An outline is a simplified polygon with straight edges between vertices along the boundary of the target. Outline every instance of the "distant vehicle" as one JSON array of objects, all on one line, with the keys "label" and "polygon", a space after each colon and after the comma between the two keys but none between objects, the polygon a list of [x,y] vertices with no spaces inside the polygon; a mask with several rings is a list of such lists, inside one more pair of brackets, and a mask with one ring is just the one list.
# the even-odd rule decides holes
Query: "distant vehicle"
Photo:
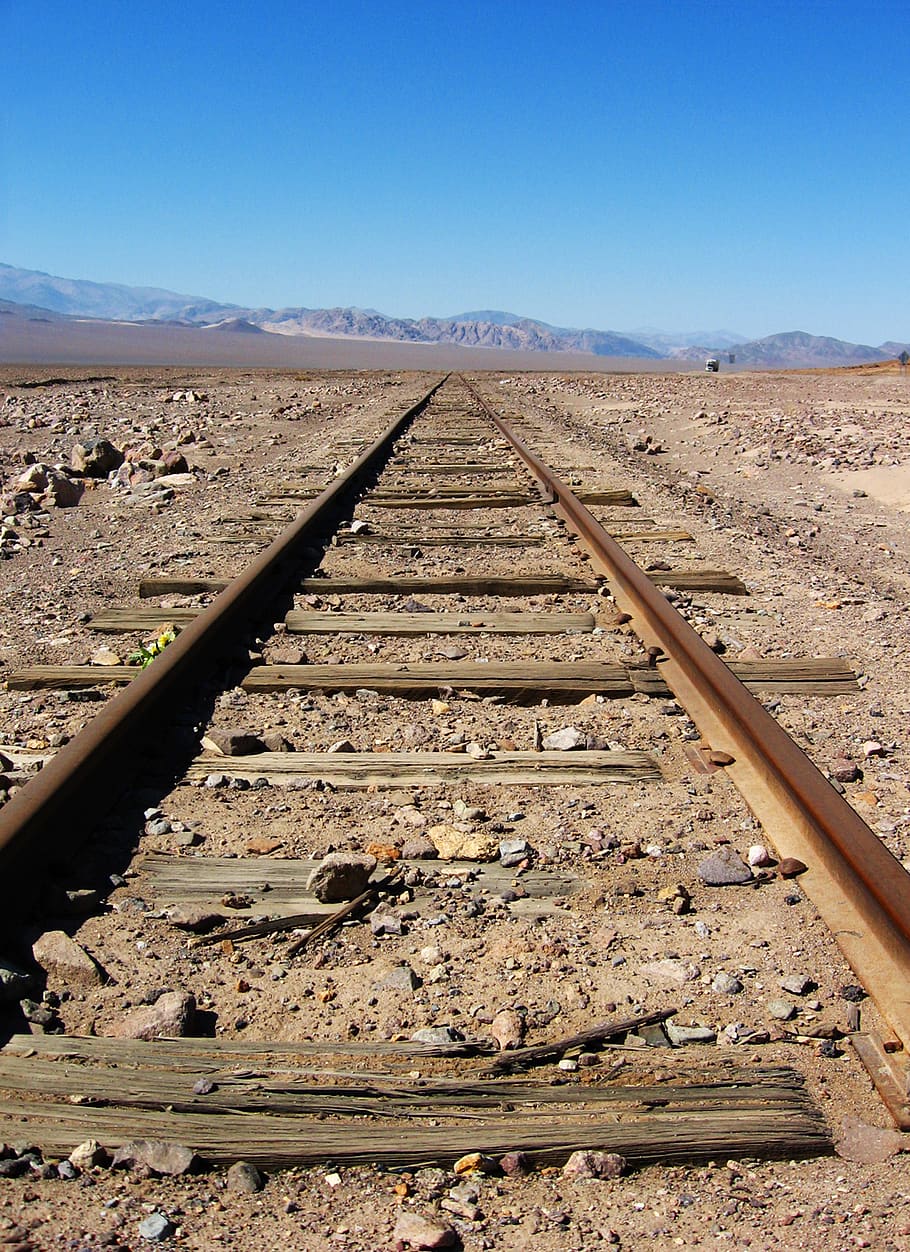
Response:
[{"label": "distant vehicle", "polygon": [[719,372],[719,360],[716,358],[708,358],[705,363],[705,372]]}]

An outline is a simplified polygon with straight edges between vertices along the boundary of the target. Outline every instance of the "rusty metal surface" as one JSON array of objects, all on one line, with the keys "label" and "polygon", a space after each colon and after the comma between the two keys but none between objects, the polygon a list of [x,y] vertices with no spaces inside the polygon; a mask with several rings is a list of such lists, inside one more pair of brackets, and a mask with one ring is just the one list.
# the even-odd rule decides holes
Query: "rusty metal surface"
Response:
[{"label": "rusty metal surface", "polygon": [[102,816],[116,798],[131,759],[169,719],[189,689],[215,665],[226,638],[260,614],[269,597],[278,594],[299,569],[302,552],[337,506],[355,491],[442,384],[442,380],[390,424],[374,442],[257,557],[124,691],[113,698],[68,745],[0,809],[0,904],[17,912],[29,894],[28,870],[48,867],[57,855],[70,854],[76,837]]},{"label": "rusty metal surface", "polygon": [[[678,671],[690,692],[697,693],[727,735],[727,742],[713,746],[733,746],[735,757],[747,756],[751,775],[769,793],[776,816],[792,823],[798,846],[812,849],[811,895],[854,970],[863,981],[906,1049],[910,1050],[910,874],[768,712],[657,589],[654,584],[571,491],[491,408],[471,389],[499,430],[512,444],[541,485],[544,493],[590,551],[619,597],[630,603],[642,642],[658,641],[668,657],[665,672]],[[747,802],[761,816],[748,794]]]}]

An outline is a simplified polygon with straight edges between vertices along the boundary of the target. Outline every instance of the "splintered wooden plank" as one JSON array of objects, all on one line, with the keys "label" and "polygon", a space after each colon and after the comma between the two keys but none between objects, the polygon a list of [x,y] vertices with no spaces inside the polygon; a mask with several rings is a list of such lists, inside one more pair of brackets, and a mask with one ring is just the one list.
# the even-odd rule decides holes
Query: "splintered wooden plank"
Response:
[{"label": "splintered wooden plank", "polygon": [[69,689],[109,685],[127,685],[142,670],[133,666],[35,666],[16,671],[7,676],[7,687],[11,690]]},{"label": "splintered wooden plank", "polygon": [[284,619],[290,633],[310,634],[362,633],[393,636],[488,633],[507,634],[537,634],[590,633],[595,625],[594,615],[587,613],[499,613],[471,612],[455,613],[433,612],[378,612],[361,614],[341,612],[308,612],[291,610]]},{"label": "splintered wooden plank", "polygon": [[369,532],[340,532],[334,536],[332,542],[334,546],[358,545],[381,546],[393,548],[438,547],[521,547],[540,546],[544,541],[540,535],[489,535],[454,533],[428,534],[424,533],[405,536]]},{"label": "splintered wooden plank", "polygon": [[670,570],[668,571],[647,571],[647,577],[659,586],[666,586],[680,590],[689,590],[703,592],[717,592],[734,595],[749,595],[748,588],[740,578],[726,571],[704,570]]},{"label": "splintered wooden plank", "polygon": [[692,535],[685,530],[672,528],[664,529],[627,529],[617,528],[608,523],[604,523],[602,528],[619,542],[633,541],[652,542],[687,542],[694,541]]},{"label": "splintered wooden plank", "polygon": [[592,662],[531,662],[484,663],[462,661],[448,662],[287,665],[254,666],[241,684],[246,691],[278,691],[293,688],[334,692],[366,689],[406,698],[424,698],[437,695],[441,690],[469,691],[481,695],[500,695],[518,703],[539,703],[543,697],[561,703],[578,701],[592,694],[623,696],[632,694],[634,689],[624,665]]},{"label": "splintered wooden plank", "polygon": [[541,497],[536,494],[504,494],[494,496],[477,494],[471,495],[438,497],[426,495],[420,496],[383,496],[369,495],[364,497],[364,503],[380,508],[406,510],[462,509],[466,510],[504,508],[515,508],[541,504]]},{"label": "splintered wooden plank", "polygon": [[504,785],[595,785],[653,780],[661,777],[655,760],[645,752],[558,751],[554,752],[497,752],[489,759],[477,760],[465,754],[439,752],[265,753],[244,757],[227,757],[204,753],[187,768],[186,780],[201,781],[210,775],[222,773],[251,780],[262,777],[277,783],[318,778],[341,790],[380,788],[418,787],[457,782]]},{"label": "splintered wooden plank", "polygon": [[603,489],[575,487],[571,490],[583,504],[627,506],[632,507],[637,506],[638,502],[633,493],[625,489]]},{"label": "splintered wooden plank", "polygon": [[[453,665],[420,662],[406,665],[274,665],[254,667],[243,681],[245,690],[276,691],[295,688],[336,692],[365,688],[407,698],[424,698],[449,689],[487,695],[503,695],[518,703],[535,703],[545,696],[555,702],[574,702],[590,694],[625,696],[637,691],[660,697],[670,693],[658,669],[595,663],[510,663],[486,664],[458,662]],[[767,693],[831,696],[857,691],[856,675],[847,662],[839,658],[772,658],[760,661],[730,661],[730,669],[751,691]],[[6,681],[9,690],[66,689],[127,684],[142,671],[136,666],[33,666],[9,674]]]},{"label": "splintered wooden plank", "polygon": [[[337,911],[338,905],[320,903],[307,889],[308,877],[320,862],[310,859],[255,858],[255,882],[250,876],[250,860],[208,857],[193,858],[153,855],[142,858],[138,865],[144,894],[160,907],[189,906],[211,908],[241,922],[267,914],[270,918],[301,917],[300,926],[312,925]],[[577,893],[585,886],[584,880],[574,874],[539,869],[522,872],[521,881],[524,896],[513,901],[516,916],[550,916],[557,911],[553,902]],[[483,864],[461,861],[434,862],[445,875],[470,873],[476,877],[476,888],[497,897],[516,884],[515,872],[496,863]],[[431,891],[417,887],[411,906],[417,913],[438,913],[438,901]],[[225,909],[219,903],[226,893],[248,897],[250,904],[240,909]],[[427,871],[427,861],[400,863]],[[380,869],[377,876],[382,879],[386,870]]]},{"label": "splintered wooden plank", "polygon": [[136,631],[151,631],[164,624],[170,624],[181,627],[187,625],[195,619],[202,610],[195,608],[123,608],[113,607],[96,614],[88,624],[90,630],[102,633],[120,633]]},{"label": "splintered wooden plank", "polygon": [[[556,574],[552,575],[483,576],[461,575],[430,577],[413,576],[304,578],[297,584],[300,592],[326,594],[450,594],[519,597],[581,592],[596,593],[597,584],[581,579]],[[138,587],[139,598],[146,599],[168,595],[218,594],[229,585],[229,580],[221,578],[199,579],[166,576],[142,579]]]},{"label": "splintered wooden plank", "polygon": [[436,577],[398,576],[384,577],[349,577],[305,578],[297,585],[302,593],[330,594],[413,595],[455,594],[506,597],[529,597],[567,593],[597,593],[597,584],[582,579],[558,575],[483,576],[479,575],[441,575]]},{"label": "splintered wooden plank", "polygon": [[790,692],[805,695],[840,695],[855,692],[858,688],[856,675],[849,662],[840,658],[768,658],[756,661],[729,661],[729,669],[753,692],[784,694]]},{"label": "splintered wooden plank", "polygon": [[175,576],[166,576],[162,577],[153,577],[140,580],[138,594],[140,598],[147,599],[165,595],[195,595],[218,594],[229,585],[230,580],[225,578],[191,578]]},{"label": "splintered wooden plank", "polygon": [[[527,1151],[538,1164],[558,1164],[579,1147],[616,1151],[635,1164],[749,1157],[800,1157],[830,1152],[832,1144],[825,1121],[795,1071],[742,1070],[725,1081],[698,1083],[699,1092],[683,1094],[684,1083],[629,1088],[626,1097],[587,1096],[585,1086],[560,1088],[563,1104],[540,1109],[509,1080],[497,1101],[498,1082],[490,1078],[482,1090],[467,1089],[460,1105],[446,1092],[383,1080],[379,1089],[314,1082],[289,1081],[277,1092],[259,1074],[249,1082],[228,1073],[211,1098],[193,1095],[188,1073],[155,1074],[153,1057],[145,1069],[132,1069],[127,1083],[114,1050],[108,1062],[75,1067],[42,1059],[36,1064],[37,1085],[13,1057],[0,1072],[0,1088],[12,1094],[0,1101],[0,1132],[7,1141],[25,1139],[49,1155],[64,1156],[90,1136],[111,1152],[129,1138],[163,1139],[189,1145],[211,1164],[243,1160],[268,1168],[321,1164],[329,1159],[342,1166],[365,1164],[402,1168],[434,1163],[447,1166],[470,1151],[497,1157],[510,1150]],[[79,1096],[99,1096],[98,1102],[81,1103]]]}]

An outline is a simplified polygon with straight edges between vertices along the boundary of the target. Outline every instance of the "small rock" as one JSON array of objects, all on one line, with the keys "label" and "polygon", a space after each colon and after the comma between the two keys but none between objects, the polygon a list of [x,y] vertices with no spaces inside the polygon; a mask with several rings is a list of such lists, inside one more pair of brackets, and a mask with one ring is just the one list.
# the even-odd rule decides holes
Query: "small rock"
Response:
[{"label": "small rock", "polygon": [[466,1036],[452,1026],[438,1026],[422,1028],[412,1033],[411,1040],[415,1042],[436,1046],[444,1046],[452,1043],[463,1042]]},{"label": "small rock", "polygon": [[859,1003],[867,997],[863,987],[854,984],[852,985],[845,985],[840,988],[840,998],[850,1003]]},{"label": "small rock", "polygon": [[87,1170],[96,1166],[104,1165],[110,1159],[107,1152],[95,1139],[88,1139],[73,1149],[68,1158],[71,1164],[80,1170]]},{"label": "small rock", "polygon": [[846,1117],[843,1122],[840,1131],[835,1137],[835,1150],[841,1158],[865,1164],[877,1164],[904,1150],[904,1141],[906,1137],[896,1130],[880,1128],[867,1124],[856,1118]]},{"label": "small rock", "polygon": [[802,974],[792,974],[786,976],[782,979],[780,984],[782,989],[792,994],[801,996],[806,994],[815,985],[813,980],[808,975]]},{"label": "small rock", "polygon": [[265,1185],[265,1178],[259,1169],[254,1165],[244,1161],[237,1161],[229,1169],[227,1175],[227,1183],[228,1189],[236,1192],[252,1194],[261,1191]]},{"label": "small rock", "polygon": [[862,776],[862,772],[856,763],[846,758],[838,758],[832,764],[830,770],[831,777],[838,782],[845,783],[853,782],[859,780]]},{"label": "small rock", "polygon": [[112,1167],[133,1169],[142,1165],[157,1175],[178,1176],[186,1174],[199,1167],[199,1158],[193,1150],[183,1145],[160,1140],[135,1140],[122,1145],[113,1154]]},{"label": "small rock", "polygon": [[756,844],[750,847],[747,854],[747,860],[750,867],[757,868],[765,867],[771,864],[773,859],[770,855],[767,848],[763,845]]},{"label": "small rock", "polygon": [[719,971],[713,980],[711,986],[713,991],[720,994],[731,995],[741,993],[744,988],[742,982],[738,979],[724,971]]},{"label": "small rock", "polygon": [[452,825],[443,823],[432,827],[427,831],[428,836],[440,857],[447,860],[465,860],[482,862],[493,861],[496,857],[496,845],[492,838],[479,832],[465,832]]},{"label": "small rock", "polygon": [[722,847],[702,862],[698,868],[699,877],[709,886],[738,885],[753,881],[751,870],[731,847]]},{"label": "small rock", "polygon": [[566,751],[582,749],[586,744],[586,735],[575,727],[570,726],[551,733],[543,738],[542,746],[545,750],[560,751]]},{"label": "small rock", "polygon": [[0,960],[0,1002],[13,1002],[19,1000],[28,993],[33,984],[32,976],[6,960]]},{"label": "small rock", "polygon": [[769,1016],[778,1020],[787,1021],[793,1018],[796,1014],[796,1007],[789,1001],[782,999],[774,999],[769,1002],[767,1008]]},{"label": "small rock", "polygon": [[525,1019],[523,1015],[512,1009],[502,1009],[495,1015],[489,1029],[490,1035],[494,1038],[501,1050],[511,1049],[520,1047],[523,1041],[525,1032]]},{"label": "small rock", "polygon": [[379,989],[386,990],[412,992],[422,986],[422,980],[408,964],[396,967],[376,984]]},{"label": "small rock", "polygon": [[458,1241],[457,1233],[452,1227],[434,1218],[423,1215],[413,1210],[402,1210],[398,1216],[392,1237],[395,1243],[402,1249],[407,1246],[417,1249],[429,1250],[453,1247]]},{"label": "small rock", "polygon": [[353,899],[365,890],[370,877],[376,868],[376,858],[365,854],[333,853],[325,857],[312,871],[307,882],[307,888],[321,903],[335,903]]},{"label": "small rock", "polygon": [[202,741],[202,747],[207,751],[226,756],[242,756],[259,754],[265,750],[265,745],[258,735],[242,729],[231,728],[209,730]]},{"label": "small rock", "polygon": [[529,844],[523,838],[501,840],[499,846],[499,861],[502,866],[508,868],[517,866],[530,855],[531,850]]},{"label": "small rock", "polygon": [[493,1174],[498,1173],[498,1165],[492,1158],[480,1152],[473,1152],[464,1155],[454,1162],[453,1169],[457,1176],[476,1173]]},{"label": "small rock", "polygon": [[165,992],[151,1005],[145,1005],[132,1010],[114,1029],[114,1037],[150,1040],[160,1037],[184,1037],[190,1032],[195,1014],[196,1004],[193,994],[182,992]]},{"label": "small rock", "polygon": [[47,931],[34,943],[32,950],[35,961],[45,972],[49,983],[69,988],[90,989],[104,985],[107,980],[105,973],[83,948],[63,931]]},{"label": "small rock", "polygon": [[109,441],[102,438],[93,442],[77,444],[72,450],[71,461],[72,468],[91,477],[104,478],[110,473],[118,469],[124,463],[124,454]]},{"label": "small rock", "polygon": [[727,766],[735,763],[735,757],[728,752],[717,749],[713,749],[707,752],[707,758],[710,763],[719,766]]},{"label": "small rock", "polygon": [[885,750],[883,745],[879,741],[868,740],[863,743],[863,754],[866,759],[873,757],[885,756]]},{"label": "small rock", "polygon": [[422,836],[418,836],[405,841],[401,849],[401,857],[405,860],[420,860],[435,859],[439,857],[438,849],[429,839]]},{"label": "small rock", "polygon": [[779,862],[778,871],[781,877],[785,878],[789,878],[797,876],[807,871],[807,866],[795,857],[785,857]]},{"label": "small rock", "polygon": [[564,1177],[576,1180],[610,1180],[619,1178],[626,1169],[626,1159],[619,1154],[590,1150],[579,1150],[571,1154],[562,1171]]},{"label": "small rock", "polygon": [[168,919],[174,927],[194,933],[207,933],[225,922],[224,915],[202,907],[187,905],[176,905],[169,911]]},{"label": "small rock", "polygon": [[155,1241],[161,1241],[169,1238],[174,1234],[176,1229],[170,1220],[163,1214],[156,1211],[140,1222],[138,1229],[140,1237],[150,1242]]},{"label": "small rock", "polygon": [[716,1031],[706,1027],[689,1027],[676,1025],[672,1020],[664,1023],[665,1032],[672,1043],[679,1046],[690,1044],[704,1044],[713,1043],[716,1039]]},{"label": "small rock", "polygon": [[506,1153],[499,1160],[499,1166],[504,1174],[512,1176],[522,1176],[531,1172],[532,1165],[531,1160],[527,1153],[519,1150]]},{"label": "small rock", "polygon": [[401,935],[403,931],[403,924],[401,918],[387,910],[387,906],[383,906],[381,910],[377,909],[369,915],[369,922],[373,936],[392,935]]}]

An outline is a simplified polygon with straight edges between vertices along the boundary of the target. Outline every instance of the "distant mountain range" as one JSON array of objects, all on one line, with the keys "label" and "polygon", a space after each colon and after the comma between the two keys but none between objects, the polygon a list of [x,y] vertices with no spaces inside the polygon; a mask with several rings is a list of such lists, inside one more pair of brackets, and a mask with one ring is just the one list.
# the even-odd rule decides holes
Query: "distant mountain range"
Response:
[{"label": "distant mountain range", "polygon": [[561,352],[592,354],[599,357],[699,360],[707,356],[734,357],[737,365],[794,367],[856,364],[891,359],[907,346],[892,340],[876,348],[795,331],[751,341],[731,331],[672,333],[650,328],[629,332],[565,328],[499,310],[478,310],[441,318],[390,318],[372,309],[249,308],[159,289],[63,278],[0,263],[0,306],[7,301],[33,321],[57,318],[153,324],[249,334],[454,345],[532,353]]}]

